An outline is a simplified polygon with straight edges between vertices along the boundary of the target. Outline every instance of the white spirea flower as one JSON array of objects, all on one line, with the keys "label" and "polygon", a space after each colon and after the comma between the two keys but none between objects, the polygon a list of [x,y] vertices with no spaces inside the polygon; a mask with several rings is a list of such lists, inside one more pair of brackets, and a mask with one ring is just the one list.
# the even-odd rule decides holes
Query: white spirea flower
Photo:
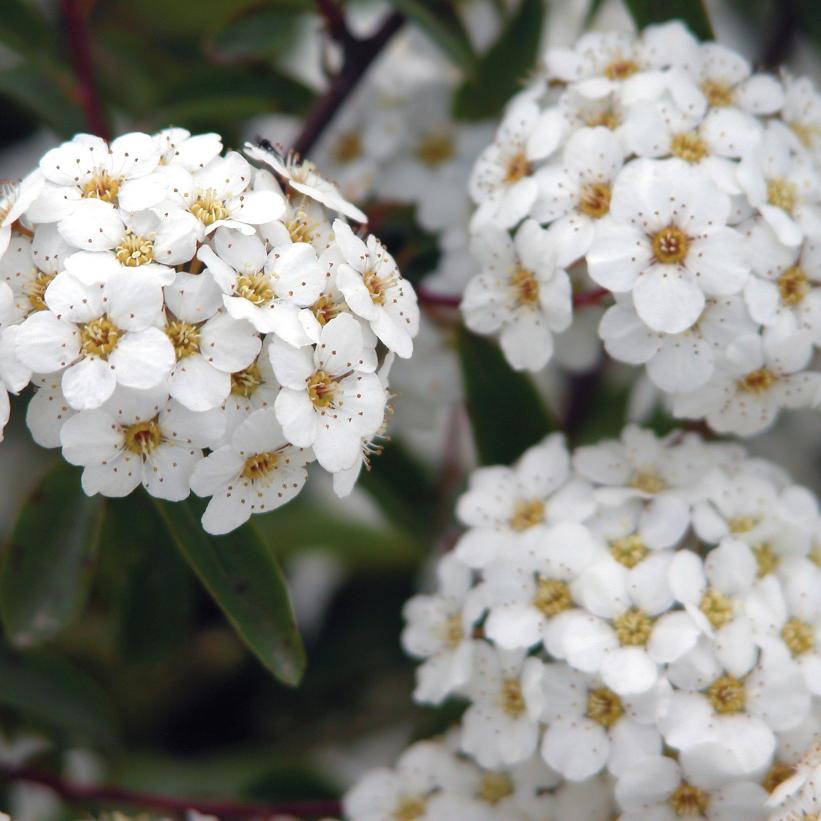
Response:
[{"label": "white spirea flower", "polygon": [[[457,508],[466,530],[453,550],[439,560],[437,589],[407,604],[404,647],[421,661],[414,698],[437,705],[451,696],[468,704],[454,731],[436,744],[467,769],[457,782],[431,782],[413,807],[420,818],[593,819],[732,821],[751,819],[796,819],[819,798],[818,755],[803,752],[821,737],[821,696],[819,690],[821,519],[816,498],[769,461],[750,457],[738,446],[706,441],[692,433],[674,432],[662,438],[631,425],[619,438],[577,448],[571,455],[555,434],[525,452],[515,466],[476,469]],[[519,785],[535,784],[551,802],[522,805]],[[366,805],[348,806],[349,818],[393,816],[364,814]],[[501,816],[486,807],[488,797],[505,804]]]},{"label": "white spirea flower", "polygon": [[0,438],[11,411],[9,396],[34,383],[25,418],[34,440],[83,468],[84,491],[122,497],[142,484],[150,494],[171,501],[183,500],[191,491],[211,498],[202,522],[210,533],[227,533],[256,513],[272,510],[296,496],[306,482],[308,464],[316,460],[333,475],[333,487],[341,497],[350,493],[364,461],[380,450],[373,441],[385,433],[390,368],[395,352],[409,358],[420,320],[414,292],[376,236],[361,242],[338,214],[366,221],[309,163],[284,163],[257,147],[248,152],[281,176],[282,188],[269,168],[257,168],[236,151],[223,154],[221,136],[170,128],[155,134],[129,133],[110,142],[83,133],[48,152],[27,178],[0,191]]},{"label": "white spirea flower", "polygon": [[[704,420],[717,431],[748,436],[768,428],[784,408],[814,407],[821,399],[816,391],[817,358],[812,355],[821,343],[821,300],[816,247],[821,239],[821,99],[809,79],[755,72],[745,58],[718,43],[699,44],[680,22],[647,26],[639,33],[590,32],[573,46],[548,49],[538,78],[510,102],[493,141],[476,160],[469,188],[476,207],[471,223],[471,247],[477,266],[465,288],[462,310],[466,324],[477,333],[498,335],[504,355],[514,368],[541,371],[558,353],[553,334],[568,327],[590,335],[590,325],[573,321],[573,306],[590,316],[601,302],[607,307],[598,332],[610,357],[644,367],[663,400],[679,415]],[[545,269],[522,264],[521,238],[540,227],[554,239],[557,275],[545,281]],[[794,352],[787,363],[765,364],[772,331]],[[748,373],[765,369],[775,377],[765,386],[746,392]],[[571,300],[563,270],[568,270],[579,293]],[[521,270],[533,272],[523,288]],[[747,368],[750,357],[761,363]]]}]

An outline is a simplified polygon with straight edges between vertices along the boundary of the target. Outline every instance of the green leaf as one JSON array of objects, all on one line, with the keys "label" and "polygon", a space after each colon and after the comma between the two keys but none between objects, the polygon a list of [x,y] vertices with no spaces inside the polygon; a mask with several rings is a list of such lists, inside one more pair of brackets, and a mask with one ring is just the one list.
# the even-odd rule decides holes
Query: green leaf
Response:
[{"label": "green leaf", "polygon": [[490,340],[460,328],[458,344],[467,402],[480,462],[485,465],[510,463],[555,428],[534,386],[528,377],[511,369],[497,345]]},{"label": "green leaf", "polygon": [[454,99],[454,116],[458,119],[475,121],[497,117],[504,106],[519,88],[526,77],[536,64],[543,27],[544,9],[543,0],[523,0],[498,39],[490,49],[479,58],[477,71],[472,79],[468,79],[458,90]]},{"label": "green leaf", "polygon": [[299,19],[299,14],[313,7],[309,4],[299,3],[283,4],[254,11],[240,16],[225,26],[206,40],[205,47],[207,53],[218,60],[229,61],[269,58],[287,50],[294,42],[295,26]]},{"label": "green leaf", "polygon": [[392,4],[425,33],[440,49],[444,54],[468,76],[473,76],[476,69],[476,57],[465,27],[453,4],[447,0],[391,0]]},{"label": "green leaf", "polygon": [[0,95],[10,98],[60,134],[67,136],[84,130],[86,126],[80,105],[72,102],[72,96],[75,92],[73,82],[67,74],[58,71],[38,67],[30,63],[22,63],[9,68],[0,70]]},{"label": "green leaf", "polygon": [[53,57],[57,52],[53,33],[42,16],[35,8],[34,4],[20,0],[3,0],[0,16],[0,42],[16,53],[38,62],[53,61]]},{"label": "green leaf", "polygon": [[44,724],[74,741],[109,748],[117,743],[118,731],[112,707],[102,689],[83,672],[68,662],[53,655],[39,652],[21,653],[0,645],[0,704],[20,711],[36,722]]},{"label": "green leaf", "polygon": [[126,566],[123,589],[118,597],[120,601],[119,644],[121,655],[129,663],[144,663],[158,660],[175,648],[191,625],[194,605],[194,580],[188,566],[176,550],[164,521],[146,494],[139,492],[122,499],[114,500],[108,504],[103,542],[104,549],[110,548]]},{"label": "green leaf", "polygon": [[166,524],[177,547],[246,645],[269,670],[283,683],[294,686],[301,680],[305,666],[304,649],[296,625],[286,582],[271,549],[263,541],[251,521],[227,536],[210,536],[203,531],[199,518],[190,503],[169,503],[157,501],[157,507]]},{"label": "green leaf", "polygon": [[639,29],[655,23],[660,23],[677,19],[685,23],[696,37],[702,40],[711,40],[716,39],[703,0],[625,0],[627,8]]},{"label": "green leaf", "polygon": [[400,529],[414,534],[424,542],[428,541],[432,527],[436,525],[435,519],[438,495],[434,478],[430,471],[414,457],[400,442],[393,440],[386,444],[382,453],[371,460],[371,470],[363,470],[359,479],[360,484],[379,504],[383,511]]},{"label": "green leaf", "polygon": [[98,547],[105,506],[101,496],[87,497],[80,486],[80,471],[60,460],[49,472],[24,505],[0,560],[0,612],[7,636],[13,644],[22,647],[33,645],[54,637],[79,613],[87,597]]}]

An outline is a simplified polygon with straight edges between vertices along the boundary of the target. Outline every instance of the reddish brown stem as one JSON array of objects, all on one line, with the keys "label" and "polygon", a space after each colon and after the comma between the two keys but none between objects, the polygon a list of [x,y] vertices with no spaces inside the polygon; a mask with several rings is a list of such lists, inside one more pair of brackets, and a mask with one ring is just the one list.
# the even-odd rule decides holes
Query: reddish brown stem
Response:
[{"label": "reddish brown stem", "polygon": [[317,8],[324,21],[327,30],[330,37],[346,50],[355,39],[348,27],[340,3],[336,0],[315,0]]},{"label": "reddish brown stem", "polygon": [[80,102],[84,111],[87,124],[90,132],[105,139],[110,139],[110,134],[103,111],[96,83],[91,47],[86,18],[77,0],[60,0],[62,14],[78,88]]},{"label": "reddish brown stem", "polygon": [[314,146],[332,120],[341,106],[355,88],[376,57],[404,23],[404,17],[399,12],[394,12],[387,16],[375,34],[365,39],[351,38],[348,42],[345,51],[343,66],[332,80],[328,89],[319,99],[306,117],[302,130],[293,145],[293,149],[299,156],[305,156]]},{"label": "reddish brown stem", "polygon": [[599,288],[573,295],[573,307],[581,307],[599,305],[611,292],[604,288]]},{"label": "reddish brown stem", "polygon": [[444,294],[439,294],[428,290],[421,285],[417,285],[415,288],[420,305],[424,307],[441,307],[455,309],[459,307],[461,300],[461,296]]},{"label": "reddish brown stem", "polygon": [[340,814],[340,804],[335,801],[293,801],[270,804],[243,802],[188,799],[142,792],[119,787],[93,786],[74,784],[64,780],[58,776],[29,767],[0,764],[0,778],[37,784],[49,788],[65,801],[81,803],[128,805],[144,809],[166,813],[181,814],[188,810],[194,810],[219,817],[245,819],[271,819],[279,815],[294,815],[306,818]]}]

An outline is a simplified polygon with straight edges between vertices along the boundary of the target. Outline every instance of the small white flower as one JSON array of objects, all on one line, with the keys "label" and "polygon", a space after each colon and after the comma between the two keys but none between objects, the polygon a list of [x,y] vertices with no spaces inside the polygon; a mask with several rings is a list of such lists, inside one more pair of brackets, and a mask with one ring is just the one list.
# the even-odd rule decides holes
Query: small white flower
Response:
[{"label": "small white flower", "polygon": [[62,392],[60,373],[49,375],[34,375],[32,382],[36,389],[27,407],[26,423],[34,441],[43,448],[60,448],[60,432],[65,421],[76,413],[66,400]]},{"label": "small white flower", "polygon": [[63,424],[60,435],[64,458],[71,463],[83,466],[82,486],[88,496],[98,493],[112,497],[121,497],[129,494],[141,483],[152,496],[173,501],[180,501],[189,495],[191,473],[202,458],[202,447],[213,446],[223,434],[224,420],[218,412],[192,413],[168,398],[166,390],[142,391],[121,388],[100,408],[81,412],[72,416]]},{"label": "small white flower", "polygon": [[705,306],[705,296],[726,296],[739,292],[744,286],[748,273],[744,260],[743,237],[726,225],[730,212],[728,197],[679,159],[653,161],[640,159],[632,161],[622,172],[614,185],[609,214],[600,221],[587,258],[591,277],[602,286],[617,292],[631,292],[638,316],[654,331],[676,333],[686,330],[697,321]]},{"label": "small white flower", "polygon": [[246,236],[238,232],[220,228],[214,238],[214,250],[203,244],[197,255],[207,265],[207,273],[212,276],[224,294],[223,301],[227,312],[235,319],[246,319],[261,333],[273,333],[293,345],[301,346],[310,342],[299,321],[300,308],[312,305],[321,293],[325,278],[313,248],[306,243],[296,243],[279,246],[268,252],[258,236]]},{"label": "small white flower", "polygon": [[333,227],[335,237],[345,261],[339,265],[336,275],[337,286],[351,310],[369,323],[372,330],[384,344],[402,358],[409,358],[413,351],[413,338],[419,331],[419,309],[413,287],[402,278],[393,258],[375,236],[369,235],[366,243],[353,234],[349,226],[340,220],[335,220]]},{"label": "small white flower", "polygon": [[276,509],[298,495],[308,477],[304,466],[311,461],[310,451],[291,446],[284,437],[272,407],[253,412],[231,434],[230,443],[216,449],[196,465],[191,476],[191,488],[197,495],[211,497],[202,519],[203,528],[208,532],[217,535],[230,532],[243,524],[255,513],[262,513]]},{"label": "small white flower", "polygon": [[559,251],[556,238],[531,219],[521,225],[512,239],[507,232],[495,226],[487,225],[472,236],[471,249],[483,270],[468,283],[461,305],[467,327],[482,334],[500,331],[500,343],[508,360],[515,369],[539,370],[547,364],[553,353],[553,333],[567,330],[572,318],[572,299],[570,279],[557,258]]},{"label": "small white flower", "polygon": [[222,150],[222,139],[219,134],[211,133],[192,135],[184,128],[167,128],[153,135],[153,139],[160,152],[160,165],[174,164],[180,165],[189,171],[194,172],[208,165]]},{"label": "small white flower", "polygon": [[282,388],[275,402],[276,414],[288,441],[299,447],[313,447],[317,460],[327,471],[334,472],[350,468],[359,456],[361,440],[374,434],[383,422],[387,394],[375,370],[376,360],[374,349],[365,347],[361,325],[349,314],[342,314],[324,325],[316,349],[308,347],[298,349],[276,339],[269,348],[272,367]]},{"label": "small white flower", "polygon": [[156,281],[123,274],[114,274],[104,283],[87,286],[66,271],[54,278],[46,291],[45,300],[49,310],[35,312],[22,323],[16,342],[17,355],[23,363],[37,373],[51,373],[65,369],[62,376],[62,389],[67,400],[76,410],[97,408],[110,397],[117,385],[141,389],[154,388],[169,373],[175,362],[174,350],[169,338],[153,324],[158,321],[162,305],[162,291]]},{"label": "small white flower", "polygon": [[536,657],[525,657],[524,652],[498,650],[486,644],[480,643],[475,647],[473,673],[467,689],[472,703],[463,717],[461,747],[466,752],[472,755],[481,766],[490,767],[513,764],[527,760],[536,749],[539,735],[539,717],[544,706],[542,683],[543,663]]},{"label": "small white flower", "polygon": [[[19,337],[20,325],[12,325],[0,329],[0,441],[2,441],[3,431],[9,419],[10,409],[9,393],[16,394],[28,384],[32,376],[31,370],[19,360],[16,351],[17,338]],[[2,315],[3,291],[7,291],[5,298],[8,305],[11,301],[10,292],[6,285],[0,288],[0,315]]]},{"label": "small white flower", "polygon": [[20,219],[33,202],[39,195],[45,183],[45,179],[40,169],[36,169],[18,183],[8,183],[0,184],[0,257],[5,252],[13,233],[12,227],[16,221]]},{"label": "small white flower", "polygon": [[312,163],[306,160],[302,161],[291,155],[285,156],[274,149],[245,143],[245,151],[248,156],[257,161],[268,165],[296,191],[353,220],[362,223],[367,223],[367,216],[358,208],[344,199],[335,185],[321,177]]}]

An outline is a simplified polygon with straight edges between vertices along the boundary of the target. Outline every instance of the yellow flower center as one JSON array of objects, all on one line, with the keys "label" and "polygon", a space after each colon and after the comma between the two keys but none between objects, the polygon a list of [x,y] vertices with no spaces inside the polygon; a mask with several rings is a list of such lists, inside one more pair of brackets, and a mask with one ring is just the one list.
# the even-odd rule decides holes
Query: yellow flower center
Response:
[{"label": "yellow flower center", "polygon": [[792,766],[777,760],[772,765],[762,781],[762,785],[767,792],[771,793],[782,783],[793,775],[794,770]]},{"label": "yellow flower center", "polygon": [[791,266],[780,275],[777,282],[781,300],[785,305],[794,306],[801,303],[809,293],[811,288],[809,279],[805,272],[798,266]]},{"label": "yellow flower center", "polygon": [[564,581],[547,578],[538,578],[536,589],[532,605],[549,618],[555,616],[568,609],[572,606],[572,597],[569,587]]},{"label": "yellow flower center", "polygon": [[274,291],[267,276],[262,271],[257,273],[240,275],[237,280],[235,293],[239,296],[258,306],[269,303],[274,298]]},{"label": "yellow flower center", "polygon": [[709,151],[708,147],[696,131],[678,133],[672,138],[671,153],[691,164],[697,164],[708,155]]},{"label": "yellow flower center", "polygon": [[265,478],[276,468],[279,457],[276,452],[272,451],[255,454],[245,459],[241,474],[243,478],[254,482]]},{"label": "yellow flower center", "polygon": [[717,714],[732,714],[744,712],[746,705],[746,691],[742,682],[733,676],[725,674],[714,681],[707,690],[707,696]]},{"label": "yellow flower center", "polygon": [[162,434],[155,418],[149,421],[139,422],[123,428],[124,446],[127,451],[145,457],[155,450],[162,443]]},{"label": "yellow flower center", "polygon": [[631,478],[630,483],[631,487],[646,493],[655,494],[665,490],[667,486],[656,470],[651,468],[646,470],[637,470]]},{"label": "yellow flower center", "polygon": [[261,372],[257,364],[253,363],[252,365],[245,369],[231,374],[231,394],[249,399],[254,394],[263,381]]},{"label": "yellow flower center", "polygon": [[290,219],[285,222],[291,241],[295,243],[301,242],[306,243],[312,243],[318,224],[310,221],[307,214],[303,211],[299,211]]},{"label": "yellow flower center", "polygon": [[782,209],[790,215],[796,206],[797,194],[797,189],[796,185],[782,178],[772,178],[767,181],[767,199],[769,204]]},{"label": "yellow flower center", "polygon": [[747,374],[736,382],[738,390],[744,393],[755,394],[762,394],[767,392],[777,380],[778,376],[767,368],[761,368]]},{"label": "yellow flower center", "polygon": [[731,105],[733,101],[733,92],[732,87],[728,84],[711,80],[707,80],[702,85],[702,90],[710,105],[716,107],[726,107]]},{"label": "yellow flower center", "polygon": [[714,588],[710,588],[705,593],[701,600],[699,607],[706,617],[714,629],[719,629],[733,619],[733,606],[731,601],[723,594],[718,590]]},{"label": "yellow flower center", "polygon": [[510,525],[513,530],[519,532],[526,530],[539,524],[544,521],[545,514],[546,510],[543,502],[534,498],[533,500],[521,500],[516,503],[513,515],[510,521]]},{"label": "yellow flower center", "polygon": [[505,773],[495,773],[489,772],[484,775],[477,791],[477,797],[482,801],[492,805],[496,805],[505,798],[513,794],[514,788],[510,779]]},{"label": "yellow flower center", "polygon": [[628,568],[632,568],[636,566],[646,557],[648,550],[646,546],[637,534],[633,534],[615,540],[610,543],[610,551],[613,558],[622,565]]},{"label": "yellow flower center", "polygon": [[416,155],[421,162],[429,167],[434,168],[442,164],[452,158],[454,154],[454,148],[453,141],[450,135],[442,133],[434,133],[424,136],[416,148]]},{"label": "yellow flower center", "polygon": [[709,795],[693,785],[683,782],[670,796],[668,801],[674,812],[677,816],[682,817],[703,816],[707,811],[709,804]]},{"label": "yellow flower center", "polygon": [[342,309],[341,303],[336,303],[332,296],[323,293],[312,306],[311,309],[315,317],[321,326],[325,325],[338,315]]},{"label": "yellow flower center", "polygon": [[526,307],[533,307],[539,305],[539,295],[540,291],[538,281],[532,272],[524,268],[520,267],[513,271],[510,279],[517,303],[521,306]]},{"label": "yellow flower center", "polygon": [[81,351],[84,356],[98,357],[104,360],[114,351],[123,332],[105,315],[79,326]]},{"label": "yellow flower center", "polygon": [[640,68],[637,62],[631,59],[619,58],[609,63],[605,68],[603,72],[608,79],[613,80],[623,80],[628,78],[637,72]]},{"label": "yellow flower center", "polygon": [[217,195],[213,188],[196,190],[194,200],[190,207],[191,212],[203,225],[208,226],[218,221],[226,219],[229,215],[224,203]]},{"label": "yellow flower center", "polygon": [[386,299],[387,291],[398,283],[398,278],[395,274],[387,278],[380,277],[375,271],[369,270],[363,273],[363,281],[371,297],[373,303],[379,305],[383,305]]},{"label": "yellow flower center", "polygon": [[588,696],[586,716],[607,729],[611,728],[624,714],[624,706],[619,696],[608,688],[602,687],[589,692]]},{"label": "yellow flower center", "polygon": [[810,551],[808,555],[809,560],[814,564],[819,567],[821,567],[821,546],[815,545]]},{"label": "yellow flower center", "polygon": [[423,816],[426,811],[426,802],[423,796],[402,796],[398,801],[393,812],[393,818],[397,821],[412,821]]},{"label": "yellow flower center", "polygon": [[727,522],[730,532],[738,534],[739,533],[746,533],[751,531],[758,525],[758,519],[751,515],[732,517]]},{"label": "yellow flower center", "polygon": [[179,320],[173,320],[167,324],[165,332],[172,343],[178,361],[199,352],[200,348],[200,331],[195,325]]},{"label": "yellow flower center", "polygon": [[619,127],[621,123],[621,116],[615,111],[611,109],[604,109],[597,111],[591,111],[583,118],[586,125],[591,128],[598,127],[605,127],[612,131]]},{"label": "yellow flower center", "polygon": [[505,713],[513,718],[519,718],[525,711],[525,704],[521,686],[518,680],[514,679],[507,679],[503,682],[500,696],[502,709]]},{"label": "yellow flower center", "polygon": [[154,258],[153,252],[154,244],[153,240],[143,236],[128,232],[120,245],[115,248],[115,255],[118,261],[123,265],[131,267],[137,267],[152,262]]},{"label": "yellow flower center", "polygon": [[48,309],[44,297],[47,289],[55,275],[39,272],[24,290],[26,296],[32,311],[42,311]]},{"label": "yellow flower center", "polygon": [[821,134],[821,130],[818,126],[796,122],[791,122],[786,124],[796,135],[802,144],[808,149],[812,149]]},{"label": "yellow flower center", "polygon": [[582,186],[579,204],[579,210],[586,215],[596,219],[600,218],[609,212],[611,197],[611,189],[608,183],[588,183]]},{"label": "yellow flower center", "polygon": [[669,225],[659,231],[652,237],[651,244],[654,255],[657,261],[663,264],[677,264],[682,262],[687,256],[690,240],[680,229],[673,225]]},{"label": "yellow flower center", "polygon": [[792,617],[783,627],[781,633],[783,640],[794,656],[799,656],[809,652],[815,647],[815,628],[811,625]]},{"label": "yellow flower center", "polygon": [[763,542],[753,547],[752,551],[755,557],[757,564],[757,574],[760,579],[773,573],[777,568],[780,563],[780,556],[772,547],[769,543]]},{"label": "yellow flower center", "polygon": [[518,182],[530,173],[531,167],[524,152],[520,151],[509,158],[506,167],[504,181],[509,184]]},{"label": "yellow flower center", "polygon": [[447,647],[454,649],[460,645],[464,638],[464,632],[461,614],[454,614],[447,619],[442,627],[444,641]]},{"label": "yellow flower center", "polygon": [[82,196],[85,198],[93,198],[102,200],[111,203],[116,203],[119,189],[121,184],[121,180],[108,174],[106,171],[96,171],[82,187]]},{"label": "yellow flower center", "polygon": [[322,370],[318,370],[308,379],[307,388],[308,395],[313,405],[317,408],[324,409],[328,408],[333,404],[337,386],[332,377]]},{"label": "yellow flower center", "polygon": [[622,646],[645,646],[651,634],[653,625],[653,619],[643,611],[636,609],[630,609],[615,619],[613,623],[618,640]]},{"label": "yellow flower center", "polygon": [[359,134],[355,131],[349,131],[340,135],[332,149],[332,155],[335,161],[340,164],[348,164],[360,158],[363,153],[362,141]]}]

